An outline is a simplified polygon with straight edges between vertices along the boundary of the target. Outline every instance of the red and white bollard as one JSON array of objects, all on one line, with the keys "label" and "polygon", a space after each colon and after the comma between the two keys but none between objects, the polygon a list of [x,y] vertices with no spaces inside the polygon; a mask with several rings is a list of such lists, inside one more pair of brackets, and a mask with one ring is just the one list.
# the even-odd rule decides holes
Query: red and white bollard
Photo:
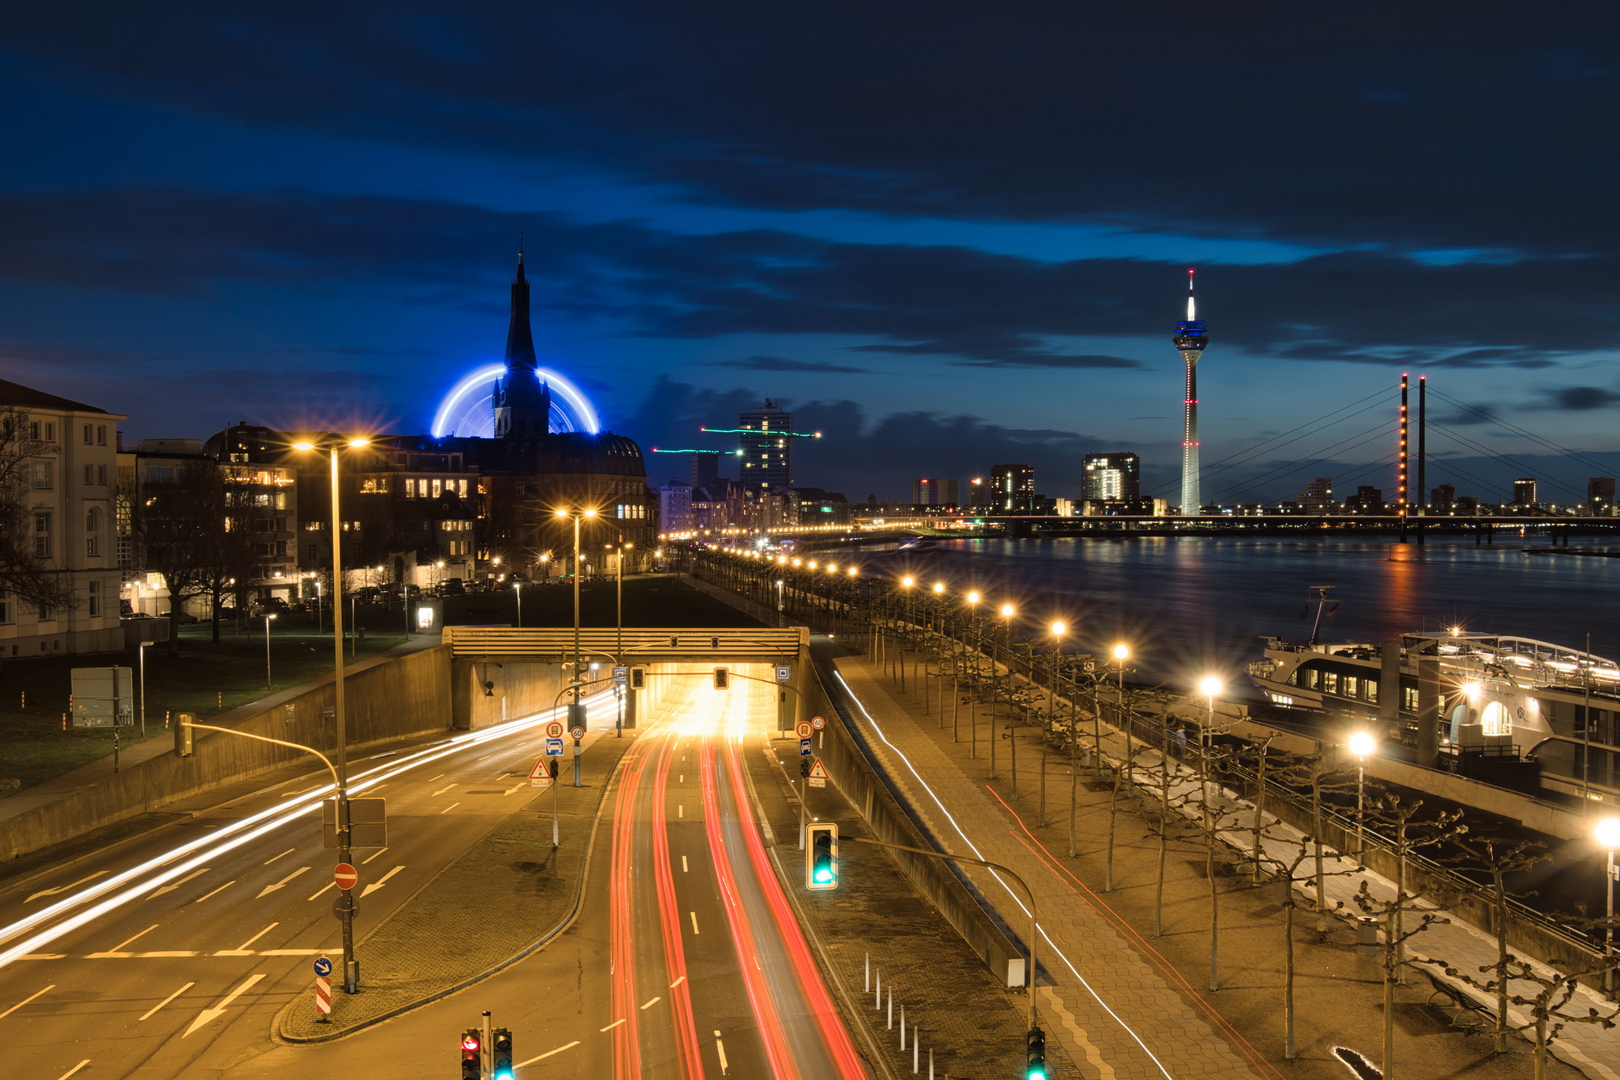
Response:
[{"label": "red and white bollard", "polygon": [[315,983],[315,1006],[320,1015],[318,1022],[323,1023],[329,1022],[328,1018],[332,1010],[332,1001],[330,981],[328,977],[317,976]]}]

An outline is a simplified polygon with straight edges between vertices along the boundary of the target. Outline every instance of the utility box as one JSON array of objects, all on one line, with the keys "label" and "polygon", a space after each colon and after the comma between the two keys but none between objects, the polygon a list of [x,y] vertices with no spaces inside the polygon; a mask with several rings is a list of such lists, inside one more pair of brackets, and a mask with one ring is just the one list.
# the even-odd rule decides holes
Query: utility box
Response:
[{"label": "utility box", "polygon": [[175,752],[177,757],[190,757],[193,753],[193,731],[190,725],[195,722],[195,714],[187,712],[177,713],[174,729]]},{"label": "utility box", "polygon": [[94,728],[131,726],[135,723],[134,710],[135,682],[130,667],[116,667],[71,669],[72,721],[73,727]]},{"label": "utility box", "polygon": [[418,598],[410,601],[412,632],[417,633],[441,633],[443,624],[443,600],[438,598]]}]

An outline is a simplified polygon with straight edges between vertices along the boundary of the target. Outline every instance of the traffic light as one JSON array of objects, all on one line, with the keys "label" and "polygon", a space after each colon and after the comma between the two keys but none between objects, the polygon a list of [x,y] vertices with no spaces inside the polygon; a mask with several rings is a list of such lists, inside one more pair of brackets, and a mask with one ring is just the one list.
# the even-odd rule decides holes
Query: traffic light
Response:
[{"label": "traffic light", "polygon": [[461,1063],[461,1080],[481,1080],[482,1073],[481,1050],[481,1036],[478,1029],[466,1029],[460,1039]]},{"label": "traffic light", "polygon": [[1029,1029],[1027,1037],[1027,1051],[1026,1080],[1046,1080],[1047,1074],[1045,1059],[1044,1033],[1039,1027]]},{"label": "traffic light", "polygon": [[727,690],[729,687],[729,672],[727,668],[723,667],[716,667],[714,670],[714,690]]},{"label": "traffic light", "polygon": [[630,688],[639,690],[645,688],[645,678],[646,672],[644,667],[632,667],[630,670]]},{"label": "traffic light", "polygon": [[513,1040],[510,1031],[504,1028],[498,1028],[492,1034],[492,1064],[494,1080],[514,1080],[513,1058]]},{"label": "traffic light", "polygon": [[560,759],[556,757],[550,757],[548,760],[548,767],[550,778],[555,781],[559,775],[559,771]]},{"label": "traffic light", "polygon": [[801,778],[809,778],[811,769],[810,759],[801,755],[800,762],[800,770]]},{"label": "traffic light", "polygon": [[811,823],[809,827],[808,843],[806,847],[806,888],[815,891],[836,889],[838,885],[838,826],[834,823]]}]

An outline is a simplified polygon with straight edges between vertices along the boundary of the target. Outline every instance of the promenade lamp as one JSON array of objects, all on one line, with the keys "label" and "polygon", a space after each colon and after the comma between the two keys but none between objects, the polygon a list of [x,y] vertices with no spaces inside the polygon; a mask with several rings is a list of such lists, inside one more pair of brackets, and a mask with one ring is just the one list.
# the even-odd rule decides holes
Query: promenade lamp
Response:
[{"label": "promenade lamp", "polygon": [[516,619],[518,628],[522,628],[521,601],[521,581],[514,581],[514,588],[516,603]]},{"label": "promenade lamp", "polygon": [[549,584],[549,575],[550,551],[545,551],[540,554],[538,561],[542,568],[544,577],[544,583]]},{"label": "promenade lamp", "polygon": [[1357,816],[1357,852],[1358,864],[1364,864],[1364,828],[1365,758],[1376,750],[1376,740],[1370,732],[1360,731],[1351,735],[1348,745],[1351,752],[1358,757]]},{"label": "promenade lamp", "polygon": [[[295,443],[294,448],[302,452],[328,451],[330,465],[331,537],[334,625],[334,714],[337,782],[335,815],[339,863],[352,865],[351,837],[347,778],[343,643],[344,633],[342,613],[343,579],[341,559],[340,450],[365,448],[371,441],[363,436],[317,442],[307,440]],[[352,891],[340,890],[336,909],[342,926],[343,982],[346,993],[358,993],[359,967],[354,951],[353,923],[355,907]]]},{"label": "promenade lamp", "polygon": [[912,618],[911,605],[911,595],[910,590],[915,584],[915,580],[911,575],[907,575],[902,578],[901,584],[905,591],[906,603],[906,620],[909,625]]},{"label": "promenade lamp", "polygon": [[[1050,627],[1053,643],[1049,688],[1048,731],[1055,723],[1055,694],[1058,678],[1059,660],[1062,644],[1062,636],[1068,629],[1063,621],[1054,621]],[[1074,777],[1077,773],[1073,739],[1071,731],[1071,796],[1070,837],[1071,857],[1075,849],[1074,822],[1077,796]],[[1041,741],[1042,758],[1041,781],[1040,819],[1042,825],[1046,825],[1045,810],[1045,764],[1047,739]]]},{"label": "promenade lamp", "polygon": [[[996,721],[999,702],[999,682],[995,680],[995,659],[993,655],[992,660],[993,696],[992,701],[989,779],[996,779],[996,750],[998,740],[996,736]],[[1000,609],[1000,614],[1004,621],[1004,638],[1007,660],[1009,691],[1009,705],[1011,705],[1011,679],[1012,675],[1010,633],[1011,620],[1015,613],[1015,607],[1011,604],[1003,604]]]},{"label": "promenade lamp", "polygon": [[944,623],[942,599],[945,589],[945,585],[941,582],[936,582],[932,588],[936,604],[936,608],[940,614],[941,624],[941,631],[943,634]]},{"label": "promenade lamp", "polygon": [[1620,847],[1620,817],[1607,817],[1597,822],[1594,828],[1594,835],[1598,843],[1607,849],[1606,892],[1605,958],[1608,963],[1605,972],[1605,992],[1608,996],[1613,994],[1614,911],[1615,883],[1617,879],[1616,849]]},{"label": "promenade lamp", "polygon": [[[573,522],[574,571],[573,594],[574,632],[574,649],[575,653],[573,683],[573,713],[579,713],[581,664],[580,621],[580,531],[582,519],[596,517],[595,507],[559,507],[555,513],[558,518],[571,518]],[[569,717],[571,725],[581,722],[576,714]]]},{"label": "promenade lamp", "polygon": [[271,690],[273,686],[271,667],[270,622],[277,616],[273,613],[265,613],[265,620],[266,671],[267,691]]},{"label": "promenade lamp", "polygon": [[[621,537],[617,558],[616,613],[616,625],[617,629],[615,662],[622,666],[624,653],[622,638],[622,596],[623,566],[626,551],[634,548],[633,542],[624,542]],[[623,690],[615,684],[619,707],[616,723],[616,738],[622,737],[623,703]]]}]

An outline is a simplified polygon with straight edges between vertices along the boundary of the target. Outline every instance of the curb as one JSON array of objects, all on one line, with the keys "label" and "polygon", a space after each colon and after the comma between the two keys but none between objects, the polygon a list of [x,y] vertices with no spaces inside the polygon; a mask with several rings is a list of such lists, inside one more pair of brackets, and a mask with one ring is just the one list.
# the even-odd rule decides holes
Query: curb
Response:
[{"label": "curb", "polygon": [[[282,1030],[285,1019],[295,1010],[308,1006],[299,996],[288,1003],[272,1021],[272,1037],[285,1045],[299,1046],[333,1042],[440,1000],[477,984],[535,953],[568,929],[576,921],[581,908],[603,807],[608,791],[619,783],[625,760],[631,747],[627,747],[600,795],[581,867],[581,872],[572,907],[564,917],[532,943],[505,960],[448,987],[406,1004],[338,1030],[314,1036],[286,1035]],[[416,896],[432,884],[431,879]]]}]

